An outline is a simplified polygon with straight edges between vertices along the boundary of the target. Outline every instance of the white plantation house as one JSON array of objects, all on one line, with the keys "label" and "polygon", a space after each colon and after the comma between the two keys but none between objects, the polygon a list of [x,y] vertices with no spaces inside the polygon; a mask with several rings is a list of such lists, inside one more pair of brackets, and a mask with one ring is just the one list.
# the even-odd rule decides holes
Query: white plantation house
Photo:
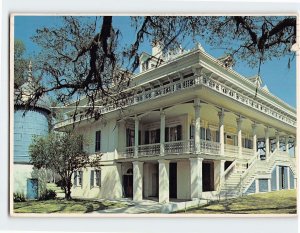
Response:
[{"label": "white plantation house", "polygon": [[[103,152],[101,169],[86,168],[76,172],[73,179],[72,196],[79,197],[115,198],[132,197],[134,201],[149,199],[157,200],[161,203],[167,203],[172,199],[185,200],[212,199],[218,197],[230,197],[252,193],[296,188],[296,164],[295,153],[296,131],[296,110],[274,95],[264,86],[260,77],[245,78],[231,68],[232,60],[229,56],[218,59],[211,56],[198,44],[196,48],[190,51],[178,51],[167,56],[161,53],[158,47],[154,47],[151,55],[144,52],[141,56],[140,72],[133,77],[131,85],[135,95],[124,100],[126,105],[122,110],[109,106],[104,106],[101,110],[103,117],[97,121],[85,118],[75,121],[75,129],[89,139],[89,144],[83,146],[91,155]],[[62,131],[73,126],[74,120],[72,116],[74,103],[63,109],[69,118],[55,125],[55,130]],[[158,55],[163,56],[162,63],[157,67]],[[86,105],[86,99],[81,99],[80,106]]]}]

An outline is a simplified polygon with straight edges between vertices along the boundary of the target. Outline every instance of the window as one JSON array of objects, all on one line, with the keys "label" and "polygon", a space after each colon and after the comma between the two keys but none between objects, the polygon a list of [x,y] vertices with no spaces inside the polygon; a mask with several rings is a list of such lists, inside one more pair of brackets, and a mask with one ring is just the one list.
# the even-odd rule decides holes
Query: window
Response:
[{"label": "window", "polygon": [[74,186],[82,186],[82,171],[75,171],[74,174]]},{"label": "window", "polygon": [[166,137],[168,140],[169,141],[178,141],[182,140],[182,127],[183,126],[179,125],[174,127],[169,127],[167,131],[168,132],[168,136]]},{"label": "window", "polygon": [[129,147],[134,146],[134,134],[135,134],[134,130],[130,129],[127,128],[126,131],[126,146]]},{"label": "window", "polygon": [[101,170],[91,170],[90,180],[90,184],[91,188],[94,187],[101,187]]},{"label": "window", "polygon": [[151,130],[150,133],[150,144],[159,143],[160,141],[160,129],[155,129],[157,130]]},{"label": "window", "polygon": [[95,152],[99,152],[101,149],[101,131],[96,131],[95,138]]}]

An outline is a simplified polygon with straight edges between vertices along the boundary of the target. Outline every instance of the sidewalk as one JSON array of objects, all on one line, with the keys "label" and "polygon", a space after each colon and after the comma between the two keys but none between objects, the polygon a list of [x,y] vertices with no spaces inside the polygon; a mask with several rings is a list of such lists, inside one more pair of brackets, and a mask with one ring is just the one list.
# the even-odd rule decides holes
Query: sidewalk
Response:
[{"label": "sidewalk", "polygon": [[[117,208],[101,210],[92,212],[93,213],[116,213],[121,214],[119,213],[132,214],[151,213],[160,213],[163,204],[156,202],[158,201],[148,200],[144,200],[140,202],[134,202],[130,199],[122,198],[124,199],[122,199],[115,201],[116,202],[121,202],[128,205],[127,207]],[[114,201],[115,200],[110,200],[108,201],[114,202]],[[102,199],[99,200],[102,201]]]}]

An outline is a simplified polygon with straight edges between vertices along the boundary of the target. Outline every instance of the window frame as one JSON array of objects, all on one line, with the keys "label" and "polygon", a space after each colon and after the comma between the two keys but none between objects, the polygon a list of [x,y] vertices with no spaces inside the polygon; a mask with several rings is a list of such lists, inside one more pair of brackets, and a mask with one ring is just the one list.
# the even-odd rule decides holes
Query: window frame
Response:
[{"label": "window frame", "polygon": [[101,130],[97,130],[95,133],[95,152],[100,152],[101,150]]}]

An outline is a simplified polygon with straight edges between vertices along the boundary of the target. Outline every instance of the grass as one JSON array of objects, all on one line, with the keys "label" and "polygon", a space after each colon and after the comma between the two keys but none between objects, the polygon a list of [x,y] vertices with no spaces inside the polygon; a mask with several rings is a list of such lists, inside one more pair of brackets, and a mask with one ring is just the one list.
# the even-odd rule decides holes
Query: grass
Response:
[{"label": "grass", "polygon": [[102,202],[98,201],[74,199],[72,200],[56,199],[54,200],[49,200],[43,201],[33,200],[24,202],[20,202],[14,203],[14,213],[88,213],[92,212],[106,209],[126,207],[127,205],[123,203],[106,201]]},{"label": "grass", "polygon": [[180,213],[184,212],[188,213],[197,214],[296,214],[297,212],[296,190],[282,190],[273,192],[256,194],[246,196],[233,199],[224,200],[216,202],[211,202],[210,204],[200,207],[189,209],[186,211],[178,212]]}]

